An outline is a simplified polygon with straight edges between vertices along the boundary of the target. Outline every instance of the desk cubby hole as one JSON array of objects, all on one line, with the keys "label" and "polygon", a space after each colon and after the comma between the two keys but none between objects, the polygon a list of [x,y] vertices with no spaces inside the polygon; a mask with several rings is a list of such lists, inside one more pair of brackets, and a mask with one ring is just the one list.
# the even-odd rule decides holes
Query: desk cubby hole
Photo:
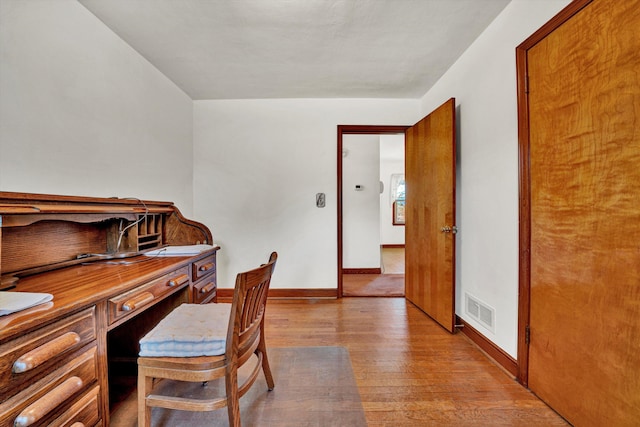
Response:
[{"label": "desk cubby hole", "polygon": [[109,253],[134,253],[159,248],[164,245],[164,236],[165,218],[164,214],[160,213],[148,214],[141,214],[126,220],[122,219],[112,222],[112,229],[107,238]]},{"label": "desk cubby hole", "polygon": [[137,226],[138,236],[137,234],[138,251],[157,248],[162,246],[163,244],[164,215],[160,214],[147,214],[140,218]]}]

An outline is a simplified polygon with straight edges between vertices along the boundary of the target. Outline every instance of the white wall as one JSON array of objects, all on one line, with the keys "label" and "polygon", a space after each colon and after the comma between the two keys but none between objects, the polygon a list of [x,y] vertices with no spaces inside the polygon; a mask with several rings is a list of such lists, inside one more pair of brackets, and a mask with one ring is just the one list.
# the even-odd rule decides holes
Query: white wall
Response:
[{"label": "white wall", "polygon": [[[343,268],[350,269],[376,269],[381,267],[380,240],[380,187],[379,183],[380,167],[380,139],[378,135],[367,135],[349,134],[343,136],[342,182],[343,192],[343,226],[342,230],[343,238]],[[356,186],[360,186],[360,190],[356,190]]]},{"label": "white wall", "polygon": [[[391,178],[391,174],[404,174],[405,169],[404,154],[404,134],[391,135],[380,135],[381,154],[380,161],[380,179],[383,183],[384,187],[383,193],[380,196],[380,222],[381,244],[398,245],[404,245],[405,241],[405,226],[394,226],[392,220],[392,216]],[[385,157],[385,153],[393,154],[389,157]]]},{"label": "white wall", "polygon": [[[221,288],[232,287],[236,273],[265,260],[271,250],[278,250],[280,257],[272,287],[277,288],[337,288],[337,124],[414,124],[419,118],[419,100],[297,99],[275,100],[215,100],[194,102],[194,168],[195,216],[211,226],[214,238],[222,247],[219,253],[219,284]],[[326,192],[326,208],[316,208],[315,193]]]},{"label": "white wall", "polygon": [[[337,285],[336,124],[412,124],[453,95],[457,99],[459,135],[457,272],[457,313],[510,354],[516,356],[518,249],[518,186],[515,48],[571,0],[514,0],[422,100],[358,100],[354,99],[193,101],[79,4],[72,0],[0,0],[0,190],[80,195],[134,197],[174,201],[187,216],[209,224],[220,245],[220,287],[231,287],[236,273],[266,259],[270,250],[278,250],[281,256],[273,287],[288,288],[331,288]],[[465,315],[463,303],[465,291],[496,309],[495,334]],[[315,193],[327,193],[327,207],[315,207]]]},{"label": "white wall", "polygon": [[0,0],[0,191],[11,191],[78,195],[131,197],[174,201],[185,215],[190,216],[192,209],[192,123],[193,105],[190,98],[75,0]]},{"label": "white wall", "polygon": [[[506,8],[424,97],[421,102],[421,111],[424,116],[451,96],[456,98],[459,136],[457,183],[457,224],[460,231],[457,235],[456,296],[456,313],[512,356],[517,356],[518,253],[518,158],[515,48],[571,1],[569,0],[514,0]],[[495,333],[474,321],[464,311],[464,297],[465,291],[495,309]]]}]

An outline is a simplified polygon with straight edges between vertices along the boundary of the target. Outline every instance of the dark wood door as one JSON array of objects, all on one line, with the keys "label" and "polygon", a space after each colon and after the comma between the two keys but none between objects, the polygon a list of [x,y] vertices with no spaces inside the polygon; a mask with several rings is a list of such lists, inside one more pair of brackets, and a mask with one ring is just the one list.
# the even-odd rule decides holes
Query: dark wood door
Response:
[{"label": "dark wood door", "polygon": [[523,191],[529,194],[529,244],[522,253],[530,249],[529,286],[529,313],[528,384],[530,389],[573,424],[579,426],[633,426],[640,422],[640,54],[640,0],[595,0],[582,8],[546,36],[527,49],[525,62],[528,79],[528,138],[522,170]]},{"label": "dark wood door", "polygon": [[406,255],[405,270],[405,297],[416,305],[450,332],[454,332],[455,318],[455,190],[455,102],[453,97],[405,132],[406,163],[405,172],[406,191],[405,226],[405,251]]}]

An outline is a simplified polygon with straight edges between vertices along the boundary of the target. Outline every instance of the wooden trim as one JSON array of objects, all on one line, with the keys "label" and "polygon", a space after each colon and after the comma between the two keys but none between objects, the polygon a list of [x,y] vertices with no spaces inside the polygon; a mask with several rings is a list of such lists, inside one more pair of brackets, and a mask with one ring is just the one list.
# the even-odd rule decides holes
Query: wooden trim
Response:
[{"label": "wooden trim", "polygon": [[[269,289],[268,296],[269,299],[335,299],[338,298],[337,289],[331,288],[320,288],[316,289]],[[217,290],[217,302],[231,302],[234,290],[233,288],[228,288],[220,289]]]},{"label": "wooden trim", "polygon": [[484,352],[488,356],[515,378],[518,374],[518,361],[512,357],[488,339],[482,334],[458,316],[456,316],[456,326],[458,327],[462,326],[459,330],[466,336]]},{"label": "wooden trim", "polygon": [[337,220],[337,271],[338,277],[337,284],[337,297],[341,298],[343,294],[343,241],[342,237],[343,233],[342,198],[343,193],[342,188],[342,175],[343,177],[342,162],[343,134],[390,134],[403,133],[411,126],[405,125],[338,125],[337,128]]},{"label": "wooden trim", "polygon": [[519,371],[517,375],[518,381],[525,386],[528,384],[528,345],[524,340],[526,328],[529,324],[530,306],[530,208],[529,147],[528,96],[526,92],[527,68],[527,61],[526,51],[518,47],[516,51],[517,93],[518,116],[519,162],[519,260],[518,309],[518,337],[517,348]]},{"label": "wooden trim", "polygon": [[[456,105],[456,98],[452,97],[445,103],[451,103],[452,109],[451,131],[453,136],[452,159],[451,157],[452,165],[451,166],[453,171],[451,177],[452,198],[451,223],[452,227],[456,230],[457,218],[457,165],[457,155],[459,144],[458,119],[458,109]],[[451,299],[452,315],[450,332],[455,333],[456,317],[455,311],[456,303],[456,240],[456,234],[452,233],[452,248],[451,255],[453,262],[451,274],[452,288]]]},{"label": "wooden trim", "polygon": [[594,0],[574,0],[530,36],[515,49],[527,50],[531,48],[550,34],[563,24],[574,15]]},{"label": "wooden trim", "polygon": [[[85,196],[63,195],[56,195],[37,193],[32,193],[12,192],[0,191],[0,203],[7,201],[13,203],[17,201],[22,202],[26,204],[31,203],[39,203],[56,205],[61,204],[81,204],[83,209],[88,209],[87,205],[96,204],[100,206],[113,205],[129,205],[140,206],[141,200],[136,198],[124,198],[112,197],[108,198],[102,197]],[[169,207],[175,204],[169,201],[160,201],[142,200],[145,203],[151,205],[160,205],[164,207]]]},{"label": "wooden trim", "polygon": [[343,274],[382,274],[382,272],[381,268],[344,268],[343,270]]},{"label": "wooden trim", "polygon": [[381,247],[384,248],[405,248],[405,244],[382,244]]},{"label": "wooden trim", "polygon": [[338,132],[342,134],[389,134],[404,133],[405,130],[411,126],[407,125],[342,125],[338,125]]},{"label": "wooden trim", "polygon": [[342,189],[343,173],[343,159],[342,155],[343,147],[343,126],[339,125],[337,128],[337,292],[338,298],[342,298],[343,292],[343,227],[342,215],[343,207],[343,193]]},{"label": "wooden trim", "polygon": [[519,152],[519,277],[518,324],[518,356],[516,377],[522,385],[528,386],[528,367],[529,349],[525,339],[530,317],[530,256],[531,242],[530,229],[531,225],[530,160],[528,80],[528,66],[527,59],[528,51],[592,1],[593,0],[575,0],[555,16],[516,48],[517,100]]}]

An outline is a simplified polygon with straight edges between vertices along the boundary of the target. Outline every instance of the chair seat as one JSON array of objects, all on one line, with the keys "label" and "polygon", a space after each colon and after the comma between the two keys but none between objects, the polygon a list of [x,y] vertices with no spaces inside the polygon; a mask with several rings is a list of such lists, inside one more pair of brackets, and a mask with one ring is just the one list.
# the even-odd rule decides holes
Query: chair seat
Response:
[{"label": "chair seat", "polygon": [[213,370],[226,365],[227,361],[227,356],[225,354],[218,356],[181,357],[139,357],[139,365],[143,365],[152,368],[161,368],[187,370],[198,371],[204,371]]},{"label": "chair seat", "polygon": [[140,341],[140,350],[139,355],[143,357],[182,357],[215,356],[224,355],[226,348],[226,340],[231,308],[231,304],[182,304],[163,319],[148,333]]}]

